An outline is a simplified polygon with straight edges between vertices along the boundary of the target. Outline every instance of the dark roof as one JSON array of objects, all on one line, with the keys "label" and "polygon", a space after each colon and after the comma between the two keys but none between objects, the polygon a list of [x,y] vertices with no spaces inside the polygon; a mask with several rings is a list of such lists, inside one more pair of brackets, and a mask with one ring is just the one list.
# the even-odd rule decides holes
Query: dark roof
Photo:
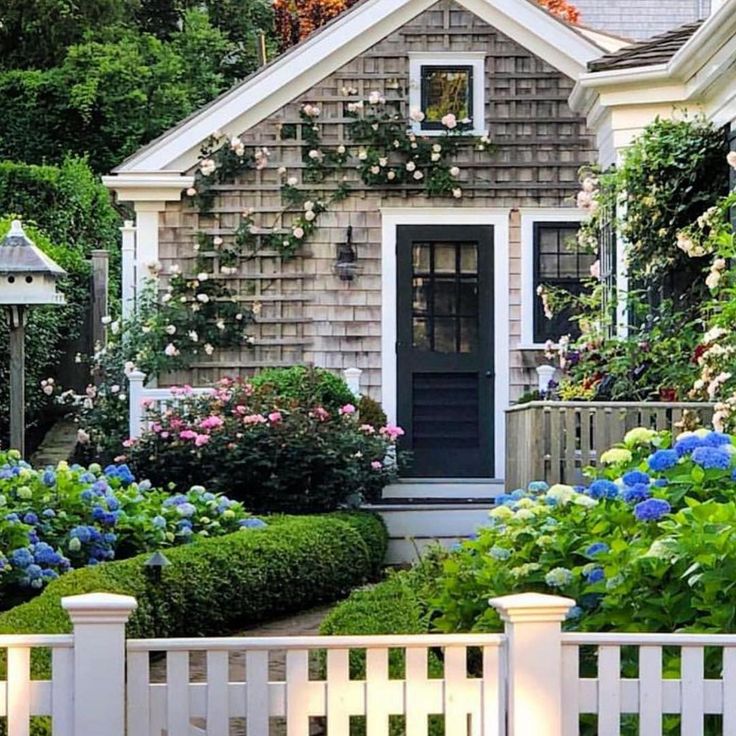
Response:
[{"label": "dark roof", "polygon": [[642,41],[634,43],[615,52],[611,52],[588,64],[589,71],[593,72],[614,70],[650,66],[669,62],[672,58],[694,34],[702,24],[704,20],[698,20]]}]

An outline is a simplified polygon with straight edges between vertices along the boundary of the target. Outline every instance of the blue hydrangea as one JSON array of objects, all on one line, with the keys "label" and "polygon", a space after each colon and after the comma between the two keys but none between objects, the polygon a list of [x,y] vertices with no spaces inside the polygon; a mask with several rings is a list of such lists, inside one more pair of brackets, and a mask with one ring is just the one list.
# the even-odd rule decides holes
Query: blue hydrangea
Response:
[{"label": "blue hydrangea", "polygon": [[30,580],[39,579],[42,577],[42,569],[39,565],[35,564],[29,564],[25,570],[26,574]]},{"label": "blue hydrangea", "polygon": [[117,498],[113,494],[108,494],[105,498],[106,503],[109,511],[115,511],[120,508],[120,504]]},{"label": "blue hydrangea", "polygon": [[44,569],[42,572],[42,576],[46,581],[51,581],[59,577],[58,573],[51,569]]},{"label": "blue hydrangea", "polygon": [[139,491],[143,492],[147,492],[148,491],[152,488],[152,484],[150,480],[145,479],[141,481],[138,485],[138,487]]},{"label": "blue hydrangea", "polygon": [[110,478],[118,478],[122,484],[127,486],[135,480],[134,476],[127,464],[114,465],[110,464],[104,470],[104,475]]},{"label": "blue hydrangea", "polygon": [[676,466],[680,456],[676,450],[670,449],[661,449],[652,454],[647,460],[648,465],[651,470],[657,472],[662,472]]},{"label": "blue hydrangea", "polygon": [[156,515],[152,520],[152,525],[157,529],[165,529],[167,524],[166,519],[160,515]]},{"label": "blue hydrangea", "polygon": [[14,566],[20,568],[26,568],[33,563],[33,556],[31,552],[28,548],[19,548],[12,551],[10,555],[10,559],[13,565]]},{"label": "blue hydrangea", "polygon": [[177,505],[177,511],[180,516],[186,517],[190,517],[194,515],[197,510],[195,506],[188,502]]},{"label": "blue hydrangea", "polygon": [[42,475],[42,481],[46,486],[51,487],[55,486],[56,480],[56,476],[53,470],[47,468]]},{"label": "blue hydrangea", "polygon": [[563,588],[570,584],[573,579],[573,573],[567,568],[558,567],[547,573],[545,577],[545,582],[549,587]]},{"label": "blue hydrangea", "polygon": [[594,556],[598,554],[608,552],[610,548],[606,543],[602,542],[597,542],[592,544],[586,549],[585,554],[588,556]]},{"label": "blue hydrangea", "polygon": [[625,502],[629,504],[636,504],[646,500],[651,496],[651,492],[648,486],[643,484],[637,484],[633,486],[628,486],[623,489],[622,497]]},{"label": "blue hydrangea", "polygon": [[96,476],[92,472],[87,471],[80,475],[80,481],[84,483],[94,483],[96,480]]},{"label": "blue hydrangea", "polygon": [[603,568],[596,566],[586,572],[585,576],[588,582],[592,584],[599,582],[605,578],[605,576]]},{"label": "blue hydrangea", "polygon": [[523,489],[517,489],[513,491],[512,491],[510,495],[514,500],[518,500],[527,496],[526,491]]},{"label": "blue hydrangea", "polygon": [[692,461],[705,469],[716,469],[725,470],[729,468],[731,464],[731,456],[729,452],[719,447],[702,446],[695,449],[691,456]]},{"label": "blue hydrangea", "polygon": [[49,508],[43,510],[42,515],[45,518],[55,518],[56,514],[56,513],[53,509]]},{"label": "blue hydrangea", "polygon": [[78,539],[83,543],[89,543],[92,539],[92,529],[87,526],[78,526],[73,528],[70,532],[70,537]]},{"label": "blue hydrangea", "polygon": [[94,498],[94,494],[92,490],[90,489],[84,489],[80,494],[80,498],[84,501],[88,503],[89,502]]},{"label": "blue hydrangea", "polygon": [[626,486],[633,486],[639,484],[649,485],[652,479],[645,473],[639,470],[632,470],[623,475],[623,481]]},{"label": "blue hydrangea", "polygon": [[641,521],[657,521],[670,512],[671,508],[669,503],[663,499],[651,498],[636,505],[634,509],[634,513],[637,519]]},{"label": "blue hydrangea", "polygon": [[669,481],[665,478],[659,478],[661,479],[657,479],[653,482],[653,486],[661,488],[665,487],[669,485]]},{"label": "blue hydrangea", "polygon": [[616,498],[619,494],[619,488],[613,481],[602,479],[600,479],[593,482],[587,490],[590,496],[595,499],[611,499]]},{"label": "blue hydrangea", "polygon": [[178,528],[183,529],[185,528],[190,529],[192,528],[192,522],[190,519],[184,518],[180,519],[177,523]]},{"label": "blue hydrangea", "polygon": [[39,542],[34,547],[33,556],[36,563],[49,566],[57,565],[60,561],[61,555],[54,550],[51,546],[44,542]]},{"label": "blue hydrangea", "polygon": [[27,534],[28,542],[31,544],[36,544],[39,540],[39,538],[35,528],[32,528]]},{"label": "blue hydrangea", "polygon": [[20,519],[17,513],[10,513],[5,516],[5,520],[11,523],[19,523]]},{"label": "blue hydrangea", "polygon": [[692,453],[695,449],[704,445],[703,440],[698,436],[693,434],[685,437],[677,441],[674,447],[675,450],[680,457]]},{"label": "blue hydrangea", "polygon": [[37,524],[39,520],[37,515],[33,512],[27,512],[22,519],[24,523],[32,526]]},{"label": "blue hydrangea", "polygon": [[177,506],[187,502],[186,496],[179,494],[169,497],[164,500],[163,505],[165,507]]},{"label": "blue hydrangea", "polygon": [[713,431],[703,438],[703,441],[706,446],[717,447],[732,444],[731,437],[727,434],[720,432]]},{"label": "blue hydrangea", "polygon": [[97,521],[101,521],[104,517],[106,513],[107,513],[103,507],[97,505],[92,508],[92,516],[93,520]]},{"label": "blue hydrangea", "polygon": [[92,486],[92,490],[96,495],[100,496],[105,494],[108,490],[109,486],[106,480],[101,479],[95,482]]},{"label": "blue hydrangea", "polygon": [[0,471],[0,480],[4,480],[11,479],[14,475],[11,468],[3,467]]},{"label": "blue hydrangea", "polygon": [[534,493],[543,493],[549,490],[549,485],[544,481],[533,481],[529,483],[528,488],[529,492]]},{"label": "blue hydrangea", "polygon": [[566,616],[566,619],[573,620],[578,618],[582,615],[583,611],[581,607],[576,605],[570,608]]},{"label": "blue hydrangea", "polygon": [[263,528],[267,526],[267,525],[262,519],[254,517],[243,519],[238,523],[241,528],[248,528],[252,529],[257,528]]}]

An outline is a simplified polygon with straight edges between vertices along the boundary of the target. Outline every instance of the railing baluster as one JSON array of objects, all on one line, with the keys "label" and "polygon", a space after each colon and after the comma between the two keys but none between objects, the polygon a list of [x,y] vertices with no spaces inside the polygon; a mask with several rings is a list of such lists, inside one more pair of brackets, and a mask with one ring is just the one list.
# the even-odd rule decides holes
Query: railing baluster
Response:
[{"label": "railing baluster", "polygon": [[389,650],[384,648],[368,648],[366,652],[366,736],[389,736],[389,711],[387,705],[386,693],[389,681]]},{"label": "railing baluster", "polygon": [[31,701],[30,696],[30,647],[8,647],[7,652],[7,722],[8,736],[30,736]]},{"label": "railing baluster", "polygon": [[412,648],[406,648],[406,672],[405,695],[406,725],[406,736],[427,736],[428,728],[428,696],[427,687],[428,683],[427,676],[427,647]]},{"label": "railing baluster", "polygon": [[657,646],[640,646],[639,652],[639,736],[661,736],[662,732],[662,648]]},{"label": "railing baluster", "polygon": [[332,649],[327,651],[327,726],[328,732],[338,734],[349,733],[350,717],[351,712],[347,702],[348,695],[347,688],[349,681],[349,651],[345,649]]},{"label": "railing baluster", "polygon": [[73,732],[73,654],[72,648],[52,648],[52,656],[52,736],[71,736]]},{"label": "railing baluster", "polygon": [[246,651],[246,677],[247,683],[246,714],[247,730],[248,736],[269,736],[269,717],[270,709],[269,686],[269,651]]},{"label": "railing baluster", "polygon": [[189,678],[189,652],[169,651],[166,658],[167,698],[167,736],[190,736],[190,729]]},{"label": "railing baluster", "polygon": [[598,731],[599,736],[619,736],[620,730],[621,696],[620,666],[620,646],[601,646],[598,651],[598,692],[599,696]]},{"label": "railing baluster", "polygon": [[309,736],[308,694],[306,688],[308,681],[308,650],[289,650],[286,655],[286,702],[287,736]]},{"label": "railing baluster", "polygon": [[725,647],[723,650],[723,681],[722,685],[723,701],[723,736],[736,736],[736,647]]},{"label": "railing baluster", "polygon": [[228,694],[229,672],[229,656],[227,651],[208,651],[206,659],[207,691],[206,718],[206,736],[229,736],[229,699]]},{"label": "railing baluster", "polygon": [[681,658],[681,733],[690,736],[703,736],[704,730],[704,651],[703,647],[683,647]]},{"label": "railing baluster", "polygon": [[150,715],[150,671],[149,652],[129,652],[127,656],[127,724],[130,734],[148,734],[151,728]]},{"label": "railing baluster", "polygon": [[579,675],[579,646],[568,645],[562,647],[562,677],[566,687],[563,703],[563,713],[562,736],[579,736],[579,691],[578,687]]}]

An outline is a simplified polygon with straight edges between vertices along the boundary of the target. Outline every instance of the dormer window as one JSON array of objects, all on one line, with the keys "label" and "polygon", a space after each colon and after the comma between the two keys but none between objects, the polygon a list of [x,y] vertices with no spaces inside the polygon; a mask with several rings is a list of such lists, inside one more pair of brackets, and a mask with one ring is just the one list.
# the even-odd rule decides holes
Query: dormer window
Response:
[{"label": "dormer window", "polygon": [[429,135],[443,133],[448,129],[442,122],[449,114],[455,117],[458,130],[479,135],[485,133],[484,64],[485,55],[481,53],[452,54],[448,53],[438,54],[412,53],[410,57],[410,106],[412,111],[419,110],[425,115],[421,122],[415,121],[413,125],[415,132]]}]

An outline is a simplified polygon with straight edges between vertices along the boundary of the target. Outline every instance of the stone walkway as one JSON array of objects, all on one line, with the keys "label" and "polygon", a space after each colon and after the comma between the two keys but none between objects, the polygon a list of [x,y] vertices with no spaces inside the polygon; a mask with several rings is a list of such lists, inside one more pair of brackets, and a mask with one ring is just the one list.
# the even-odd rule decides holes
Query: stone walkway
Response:
[{"label": "stone walkway", "polygon": [[[329,605],[306,611],[233,634],[233,636],[260,637],[305,636],[318,635],[321,622],[333,606]],[[206,652],[191,652],[190,657],[190,682],[206,682]],[[285,681],[285,651],[274,651],[269,657],[269,681]],[[229,659],[229,681],[234,682],[245,682],[245,655],[241,652],[233,652]],[[164,657],[158,657],[152,660],[150,674],[152,683],[162,683],[166,681],[166,661]],[[269,736],[284,736],[286,732],[285,719],[271,718]],[[231,719],[229,736],[246,736],[246,725],[244,719]],[[325,732],[323,719],[312,719],[310,730],[311,736],[319,736]],[[204,734],[205,722],[199,719],[193,719],[191,735]],[[310,659],[310,672],[312,677],[317,677],[319,665],[316,657]]]}]

